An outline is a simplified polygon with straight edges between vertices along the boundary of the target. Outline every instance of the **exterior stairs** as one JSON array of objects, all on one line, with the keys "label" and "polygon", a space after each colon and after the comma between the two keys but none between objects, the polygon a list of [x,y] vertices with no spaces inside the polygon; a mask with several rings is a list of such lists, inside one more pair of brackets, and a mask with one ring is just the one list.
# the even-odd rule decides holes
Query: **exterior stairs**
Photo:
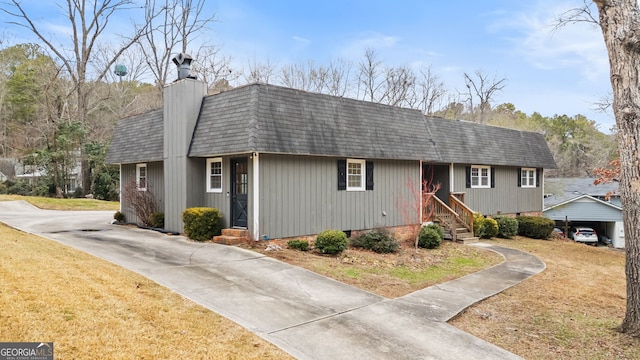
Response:
[{"label": "exterior stairs", "polygon": [[247,229],[230,228],[228,229],[222,229],[222,234],[218,236],[214,236],[212,240],[215,243],[229,245],[236,245],[248,242],[249,234]]},{"label": "exterior stairs", "polygon": [[478,242],[479,238],[475,236],[464,227],[462,226],[457,226],[455,230],[456,232],[457,242],[465,244]]}]

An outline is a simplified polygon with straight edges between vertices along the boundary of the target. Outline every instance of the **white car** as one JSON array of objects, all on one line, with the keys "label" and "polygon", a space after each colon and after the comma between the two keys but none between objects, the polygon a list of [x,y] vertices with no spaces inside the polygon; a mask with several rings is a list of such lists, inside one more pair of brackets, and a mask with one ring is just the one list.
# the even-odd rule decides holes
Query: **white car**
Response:
[{"label": "white car", "polygon": [[588,244],[597,245],[598,241],[598,237],[596,233],[593,228],[587,227],[575,227],[570,230],[569,234],[569,238],[577,242],[580,242]]}]

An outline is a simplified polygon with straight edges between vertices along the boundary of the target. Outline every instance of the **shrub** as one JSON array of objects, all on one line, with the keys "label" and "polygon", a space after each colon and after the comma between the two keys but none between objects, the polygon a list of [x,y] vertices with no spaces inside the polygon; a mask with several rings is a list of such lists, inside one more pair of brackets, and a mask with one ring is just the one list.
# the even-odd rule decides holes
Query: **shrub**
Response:
[{"label": "shrub", "polygon": [[444,232],[440,226],[436,224],[432,224],[422,227],[419,234],[418,245],[423,248],[430,249],[437,248],[441,243],[444,237]]},{"label": "shrub", "polygon": [[481,213],[477,212],[473,214],[473,230],[474,236],[481,237],[484,221],[484,217]]},{"label": "shrub", "polygon": [[219,235],[222,227],[222,216],[218,209],[214,208],[198,207],[188,208],[184,210],[182,216],[184,224],[185,234],[191,239],[198,241],[206,241],[212,239],[212,236]]},{"label": "shrub", "polygon": [[492,218],[485,218],[482,225],[482,232],[483,236],[481,237],[488,239],[497,236],[499,231],[499,226],[496,220]]},{"label": "shrub", "polygon": [[497,216],[493,218],[497,221],[498,227],[498,232],[497,236],[503,238],[509,239],[514,236],[518,234],[518,222],[515,218],[504,216]]},{"label": "shrub", "polygon": [[150,219],[151,227],[156,228],[164,228],[164,219],[165,217],[163,212],[153,212],[150,217]]},{"label": "shrub", "polygon": [[125,219],[125,214],[119,211],[116,211],[114,215],[114,219],[119,223],[124,223]]},{"label": "shrub", "polygon": [[482,214],[478,213],[474,213],[474,236],[481,238],[488,238],[495,237],[498,233],[498,225],[495,219],[489,218],[485,218]]},{"label": "shrub", "polygon": [[83,198],[85,194],[84,193],[83,188],[78,186],[79,187],[76,187],[72,195],[70,195],[74,198]]},{"label": "shrub", "polygon": [[147,183],[147,191],[139,191],[135,179],[131,179],[123,188],[123,202],[127,204],[135,213],[139,221],[146,226],[152,226],[151,215],[152,214],[159,211],[156,199],[153,191],[152,190],[151,184]]},{"label": "shrub", "polygon": [[518,221],[518,234],[524,236],[536,239],[547,239],[551,234],[555,226],[555,222],[548,218],[532,216],[520,216],[515,219]]},{"label": "shrub", "polygon": [[27,182],[23,180],[19,180],[15,182],[8,180],[5,183],[7,187],[7,194],[26,196],[30,196],[34,194],[34,187]]},{"label": "shrub", "polygon": [[351,246],[372,250],[377,253],[393,253],[398,251],[400,244],[391,233],[388,229],[384,228],[371,230],[361,234],[355,238],[351,240]]},{"label": "shrub", "polygon": [[294,239],[296,240],[291,240],[287,242],[287,246],[291,249],[294,249],[302,251],[308,251],[309,246],[309,242],[305,240],[300,240]]},{"label": "shrub", "polygon": [[349,243],[345,233],[341,231],[337,230],[326,230],[318,234],[315,243],[315,247],[320,251],[325,254],[336,254],[341,252],[347,248]]}]

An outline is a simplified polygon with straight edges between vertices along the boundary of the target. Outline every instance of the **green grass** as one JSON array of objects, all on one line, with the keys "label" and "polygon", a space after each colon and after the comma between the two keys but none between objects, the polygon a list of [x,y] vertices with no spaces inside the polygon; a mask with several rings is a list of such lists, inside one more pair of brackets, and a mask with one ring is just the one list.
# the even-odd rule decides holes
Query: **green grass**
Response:
[{"label": "green grass", "polygon": [[409,282],[413,284],[440,282],[453,278],[462,276],[469,273],[469,269],[477,269],[488,265],[485,258],[477,257],[460,257],[454,256],[445,260],[440,265],[433,265],[420,271],[403,266],[400,266],[389,270],[389,274],[401,280]]},{"label": "green grass", "polygon": [[5,201],[24,200],[39,208],[49,210],[74,210],[78,211],[85,210],[111,210],[115,211],[119,210],[119,202],[106,201],[100,200],[80,198],[75,198],[65,199],[15,195],[0,195],[0,201]]}]

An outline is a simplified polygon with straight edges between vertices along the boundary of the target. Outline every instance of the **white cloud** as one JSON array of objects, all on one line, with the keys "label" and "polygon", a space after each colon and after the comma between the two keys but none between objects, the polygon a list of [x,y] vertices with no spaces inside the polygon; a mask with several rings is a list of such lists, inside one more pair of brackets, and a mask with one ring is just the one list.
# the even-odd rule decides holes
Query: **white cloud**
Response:
[{"label": "white cloud", "polygon": [[339,56],[352,59],[357,58],[361,58],[367,48],[371,48],[381,53],[383,50],[392,48],[397,45],[400,40],[400,37],[396,36],[387,35],[375,32],[368,32],[360,34],[354,39],[348,42],[340,51]]},{"label": "white cloud", "polygon": [[535,67],[544,70],[568,68],[579,69],[583,77],[589,81],[595,81],[607,76],[609,70],[607,52],[599,29],[595,24],[582,23],[568,24],[554,31],[554,20],[561,14],[572,8],[580,7],[581,3],[575,1],[558,3],[552,0],[539,0],[534,5],[523,8],[521,12],[510,14],[491,26],[489,30],[495,33],[509,33],[508,37],[512,44],[515,54]]},{"label": "white cloud", "polygon": [[304,45],[311,43],[311,40],[303,37],[298,36],[294,36],[291,38],[297,42]]}]

